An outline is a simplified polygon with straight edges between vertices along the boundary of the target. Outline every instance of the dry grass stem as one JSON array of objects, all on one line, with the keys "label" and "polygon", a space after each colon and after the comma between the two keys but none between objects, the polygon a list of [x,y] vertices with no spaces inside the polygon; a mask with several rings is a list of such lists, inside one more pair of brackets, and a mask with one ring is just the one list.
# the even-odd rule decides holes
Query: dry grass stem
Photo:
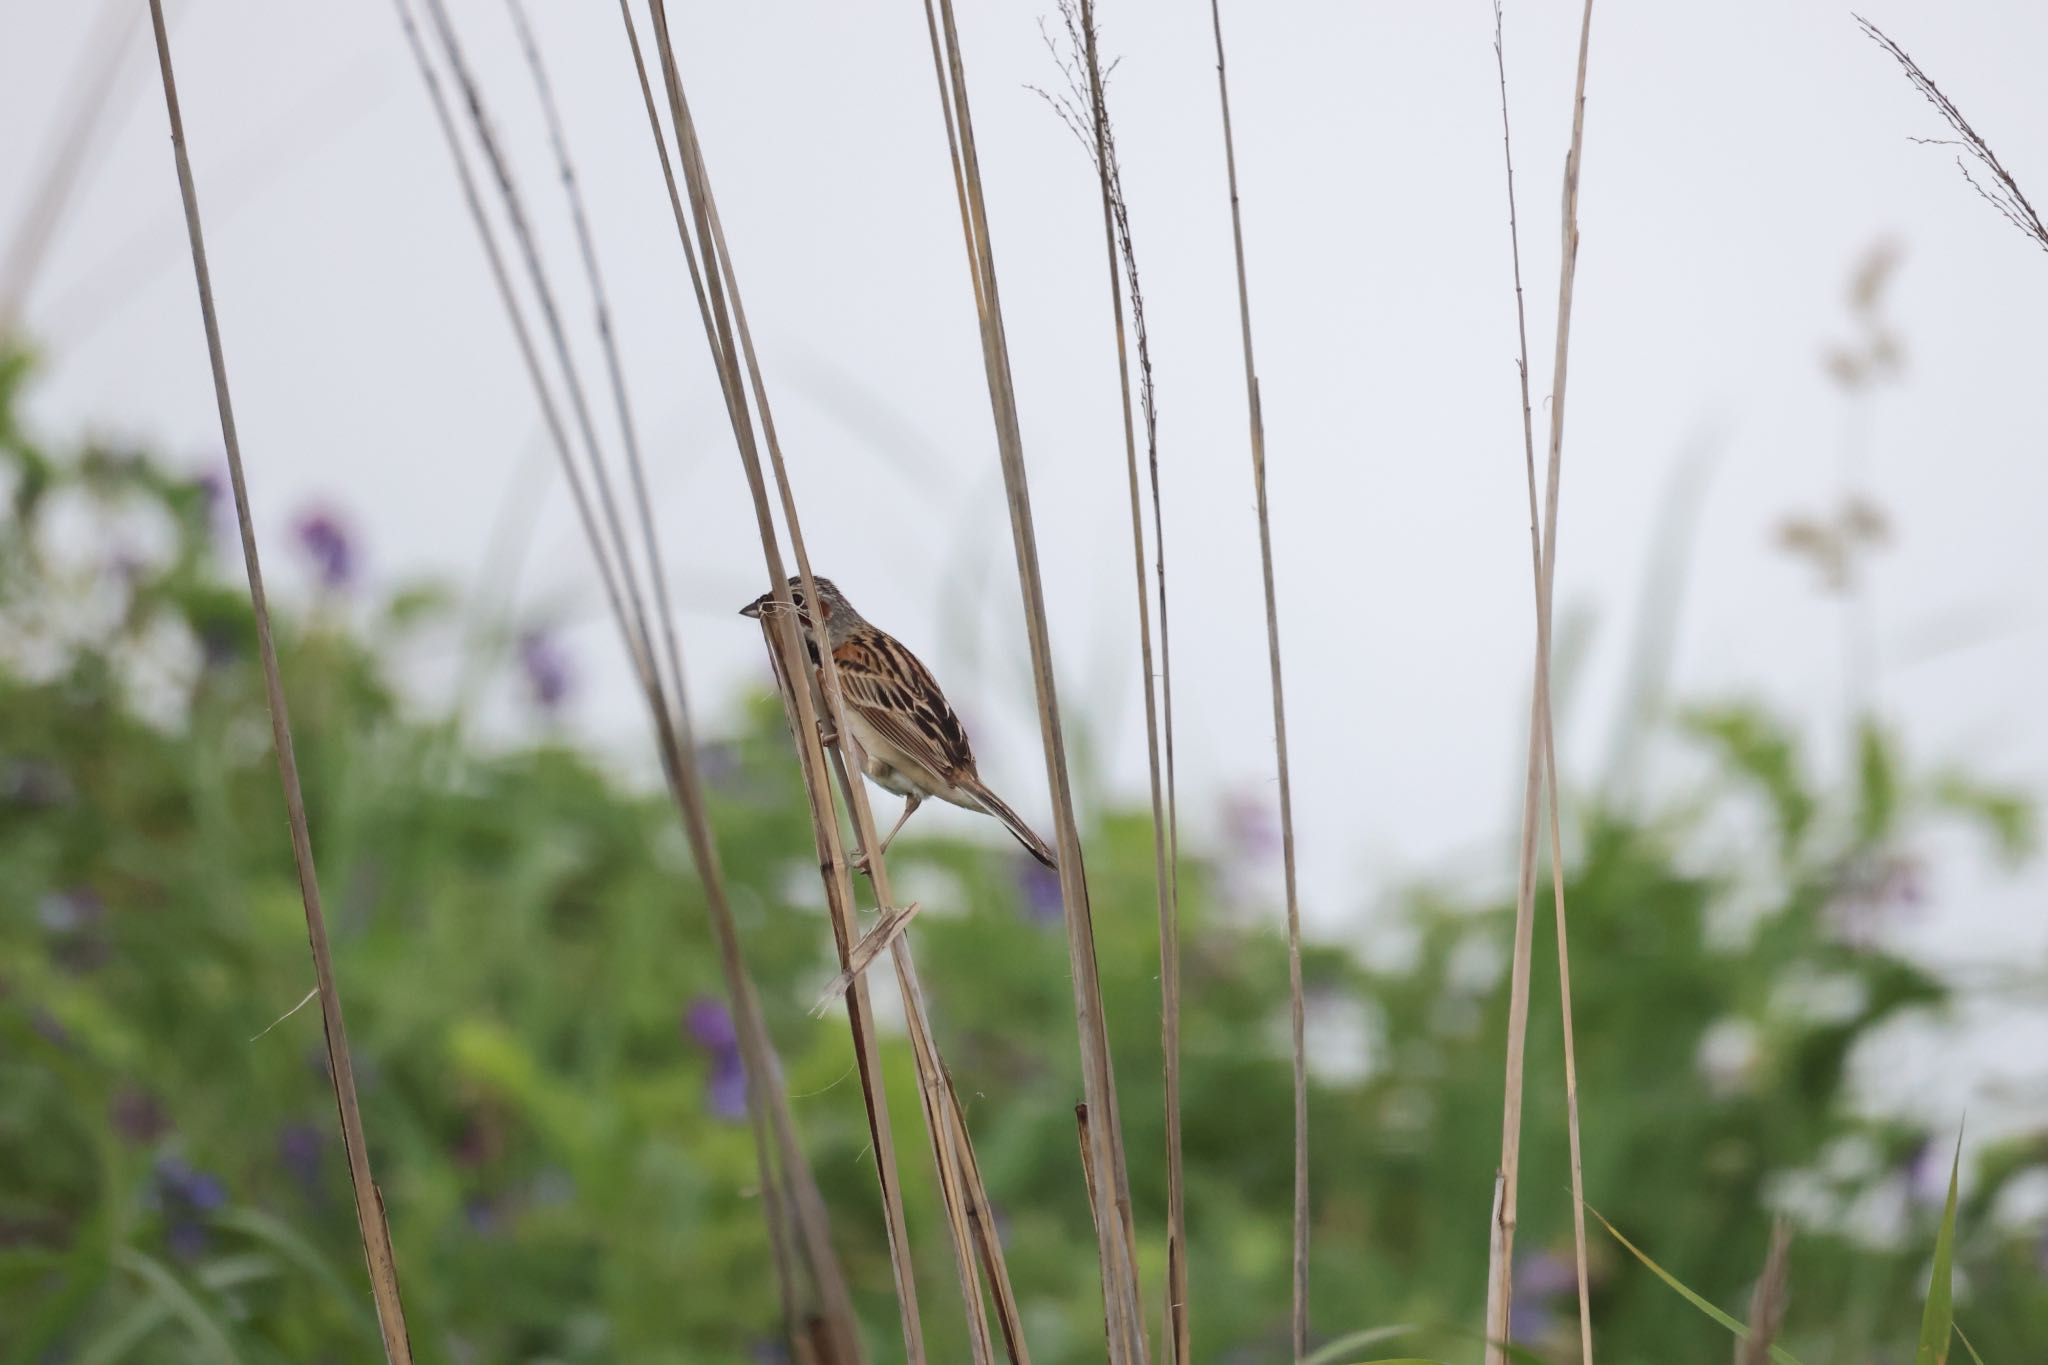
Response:
[{"label": "dry grass stem", "polygon": [[1861,15],[1854,16],[1862,30],[1897,61],[1916,90],[1933,105],[1957,136],[1950,139],[1913,139],[1928,145],[1959,147],[1977,163],[1990,180],[1988,185],[1973,175],[1963,155],[1956,158],[1957,167],[1972,188],[2014,226],[2043,249],[2048,251],[2048,228],[1989,145],[1939,87],[1897,43]]},{"label": "dry grass stem", "polygon": [[1517,314],[1518,350],[1537,633],[1511,982],[1501,1161],[1494,1219],[1490,1231],[1486,1330],[1489,1362],[1505,1365],[1512,1290],[1512,1264],[1518,1192],[1530,959],[1532,951],[1537,828],[1545,785],[1549,791],[1548,828],[1559,979],[1574,1222],[1575,1267],[1581,1359],[1590,1365],[1593,1357],[1577,1079],[1550,671],[1555,544],[1570,325],[1578,243],[1577,208],[1592,0],[1586,0],[1582,17],[1575,90],[1573,129],[1564,180],[1560,277],[1546,489],[1540,529],[1525,310],[1521,278],[1500,10],[1496,2],[1495,48],[1500,88]]},{"label": "dry grass stem", "polygon": [[412,1358],[387,1217],[371,1171],[338,987],[335,981],[288,713],[272,631],[198,207],[161,0],[149,0],[178,177],[250,593],[268,707],[322,1017],[329,1074],[336,1102],[355,1209],[384,1352],[391,1365],[408,1365]]},{"label": "dry grass stem", "polygon": [[[816,589],[791,486],[721,222],[674,59],[661,3],[650,5],[695,227],[696,250],[705,258],[705,326],[726,377],[730,410],[750,483],[755,489],[765,552],[778,599],[786,596],[786,579],[760,472],[759,445],[766,446],[800,579],[816,601]],[[1011,1359],[1027,1362],[1021,1326],[966,1125],[929,1021],[929,1012],[907,938],[898,938],[893,953],[916,1068],[975,1360],[993,1360],[993,1345],[975,1272],[977,1263],[988,1278]],[[817,745],[817,717],[822,711],[835,734],[846,733],[840,677],[829,654],[822,655],[812,690],[809,670],[799,670],[795,653],[777,659],[778,676],[807,680],[784,691],[802,747]],[[873,850],[867,864],[880,905],[892,902],[887,870],[865,786],[853,778],[837,745],[831,749],[831,764],[863,848]],[[740,382],[742,360],[761,429],[756,443]],[[817,810],[838,832],[828,789],[815,794]],[[770,634],[795,642],[784,612],[782,625]],[[689,251],[691,234],[679,219],[679,233]],[[843,965],[850,965],[851,949],[842,944]]]},{"label": "dry grass stem", "polygon": [[1733,1365],[1769,1365],[1772,1358],[1772,1346],[1782,1326],[1788,1300],[1790,1225],[1780,1217],[1773,1224],[1766,1260],[1752,1293],[1747,1336],[1737,1344]]},{"label": "dry grass stem", "polygon": [[[757,994],[744,962],[705,803],[672,625],[664,625],[671,678],[663,680],[645,629],[645,609],[627,610],[626,598],[638,598],[632,560],[622,535],[613,541],[592,510],[584,474],[568,439],[441,86],[406,3],[398,10],[455,164],[457,175],[531,379],[611,607],[649,708],[665,773],[706,891],[707,909],[734,1014],[740,1051],[748,1080],[746,1093],[778,1283],[792,1348],[826,1362],[858,1362],[861,1352],[850,1296],[831,1244],[823,1200],[799,1142]],[[634,479],[646,556],[659,588],[662,567],[638,470]],[[488,126],[472,84],[470,105],[481,138],[489,139]],[[568,384],[578,383],[564,346],[560,352]],[[461,70],[451,28],[442,28],[454,64]],[[536,289],[547,288],[529,242],[528,259],[536,268]],[[593,252],[585,260],[600,299]],[[500,191],[511,194],[509,177],[500,176]],[[524,215],[514,213],[514,230],[523,228]],[[558,156],[567,158],[556,127]],[[591,475],[603,479],[601,463]]]},{"label": "dry grass stem", "polygon": [[954,175],[979,318],[985,368],[1011,520],[1052,803],[1086,1102],[1094,1119],[1088,1127],[1090,1158],[1098,1177],[1091,1191],[1112,1365],[1147,1360],[1128,1176],[1110,1048],[1104,1023],[1091,911],[1069,776],[1017,410],[961,48],[951,0],[925,1],[942,109],[954,155]]},{"label": "dry grass stem", "polygon": [[[1155,883],[1160,942],[1163,1057],[1168,1180],[1167,1279],[1162,1358],[1170,1365],[1191,1360],[1187,1283],[1184,1172],[1181,1129],[1177,807],[1172,765],[1171,669],[1166,616],[1166,582],[1159,486],[1157,408],[1140,279],[1112,121],[1107,109],[1105,84],[1116,63],[1102,64],[1091,0],[1059,0],[1068,47],[1064,53],[1048,34],[1045,40],[1070,89],[1064,97],[1038,91],[1082,142],[1097,172],[1104,203],[1104,225],[1128,475],[1154,841]],[[1118,265],[1129,291],[1130,322],[1138,359],[1140,407],[1145,425],[1154,524],[1160,628],[1160,668],[1154,669],[1150,604],[1145,569],[1145,536],[1133,418],[1132,380]],[[1092,113],[1084,123],[1079,112],[1083,103]]]},{"label": "dry grass stem", "polygon": [[69,83],[74,98],[59,124],[60,132],[0,260],[0,342],[15,332],[48,246],[69,205],[81,171],[88,162],[87,149],[114,102],[109,96],[129,48],[136,13],[122,0],[105,0],[83,48],[77,71]]},{"label": "dry grass stem", "polygon": [[[784,573],[731,341],[730,326],[715,273],[707,280],[676,183],[637,32],[626,0],[621,0],[621,13],[676,218],[677,227],[750,488],[772,582],[781,600],[788,602]],[[809,804],[836,949],[844,967],[859,933],[836,816],[832,809],[824,760],[808,687],[791,686],[798,648],[787,611],[762,620],[780,690],[796,715],[792,729]],[[848,1018],[882,1199],[884,1221],[908,1362],[917,1365],[925,1356],[898,1166],[866,981],[856,978],[847,996]],[[679,126],[678,141],[688,167],[688,144],[680,134],[683,118],[679,77],[675,73],[662,10],[649,4],[661,53],[665,89]],[[703,239],[701,211],[693,186],[692,206]]]},{"label": "dry grass stem", "polygon": [[865,972],[880,955],[894,946],[921,908],[920,903],[912,901],[909,905],[885,910],[856,944],[849,958],[848,966],[830,981],[811,1011],[813,1017],[822,1017],[829,1009],[850,987],[854,978]]},{"label": "dry grass stem", "polygon": [[1309,1262],[1310,1206],[1308,1179],[1308,1091],[1305,1037],[1305,1006],[1290,775],[1276,592],[1266,477],[1262,408],[1254,354],[1240,202],[1237,181],[1219,0],[1211,0],[1224,145],[1225,149],[1248,405],[1250,444],[1261,550],[1282,840],[1288,939],[1294,1099],[1294,1164],[1292,1342],[1295,1360],[1306,1356],[1309,1326]]},{"label": "dry grass stem", "polygon": [[[611,319],[611,311],[588,218],[545,64],[522,0],[507,0],[507,7],[536,88],[561,183],[568,204],[593,307],[595,329],[600,342],[612,394],[641,535],[647,558],[656,620],[660,621],[671,696],[681,697],[683,677],[679,643],[666,575],[653,520],[643,458]],[[688,731],[687,715],[677,715],[678,728]]]}]

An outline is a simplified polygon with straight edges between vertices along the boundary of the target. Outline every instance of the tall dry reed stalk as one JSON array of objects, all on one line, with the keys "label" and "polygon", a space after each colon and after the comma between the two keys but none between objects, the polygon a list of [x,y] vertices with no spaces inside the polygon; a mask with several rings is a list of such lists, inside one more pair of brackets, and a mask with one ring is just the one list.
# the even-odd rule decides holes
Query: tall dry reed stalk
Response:
[{"label": "tall dry reed stalk", "polygon": [[[835,736],[847,733],[841,679],[829,652],[820,653],[815,675],[806,667],[795,636],[785,566],[766,491],[759,451],[765,445],[800,582],[811,601],[819,600],[794,497],[733,266],[670,38],[664,4],[651,0],[649,6],[691,213],[687,222],[671,188],[679,236],[698,288],[698,297],[754,503],[776,606],[763,622],[783,690],[809,793],[842,964],[851,976],[850,1007],[866,984],[852,962],[861,946],[820,731],[821,713],[832,737],[830,767],[855,826],[883,918],[874,933],[889,933],[893,898],[867,791],[849,770]],[[1010,1359],[1028,1362],[1019,1310],[961,1107],[939,1050],[907,933],[891,949],[903,1005],[975,1360],[994,1359],[978,1268],[985,1277]],[[648,91],[652,126],[670,187],[675,178]],[[917,1337],[914,1299],[901,1296],[907,1342]],[[626,15],[637,67],[645,71],[629,10]],[[898,1286],[909,1285],[907,1243]]]},{"label": "tall dry reed stalk", "polygon": [[1094,1179],[1089,1189],[1105,1303],[1109,1359],[1113,1365],[1147,1360],[1128,1172],[1110,1048],[1104,1021],[1091,910],[1068,769],[1020,429],[961,47],[951,0],[925,1],[925,12],[980,327],[987,380],[1013,534],[1053,812],[1086,1104],[1091,1117],[1085,1132]]},{"label": "tall dry reed stalk", "polygon": [[391,1365],[408,1365],[412,1358],[388,1221],[371,1169],[338,986],[335,980],[289,716],[271,624],[197,200],[161,0],[150,0],[150,11],[224,446],[249,586],[267,702],[321,1012],[330,1080],[336,1103],[359,1232],[384,1352]]},{"label": "tall dry reed stalk", "polygon": [[[623,642],[650,713],[665,776],[700,875],[747,1078],[746,1095],[778,1288],[794,1359],[831,1365],[863,1359],[850,1297],[830,1239],[825,1205],[796,1132],[780,1070],[737,933],[709,820],[690,722],[677,638],[663,585],[665,576],[635,439],[625,440],[647,570],[654,581],[669,672],[664,679],[648,628],[633,553],[616,513],[600,520],[589,496],[591,483],[610,504],[609,474],[586,424],[585,468],[568,437],[447,102],[406,0],[398,0],[399,17],[420,67],[488,263],[505,307]],[[493,166],[514,232],[520,235],[534,288],[552,313],[552,294],[508,171],[444,10],[432,0],[444,51],[464,91],[478,138]],[[595,308],[608,320],[602,284],[552,100],[542,95],[565,188],[569,189]],[[630,411],[614,346],[605,349],[624,432],[631,433]],[[580,382],[558,327],[554,332],[564,383],[580,392]],[[542,91],[548,87],[537,49],[528,41],[527,53]],[[524,15],[514,14],[525,38]]]},{"label": "tall dry reed stalk", "polygon": [[1308,1091],[1305,1037],[1305,1005],[1291,792],[1277,602],[1267,490],[1262,406],[1255,359],[1223,35],[1220,18],[1220,0],[1211,0],[1223,138],[1225,150],[1248,406],[1251,457],[1260,540],[1281,825],[1288,942],[1294,1113],[1294,1163],[1291,1330],[1294,1359],[1306,1357],[1309,1327],[1310,1196],[1308,1162]]},{"label": "tall dry reed stalk", "polygon": [[[1070,88],[1064,95],[1037,90],[1075,134],[1096,170],[1103,203],[1105,243],[1128,475],[1141,675],[1143,683],[1160,951],[1167,1174],[1167,1270],[1162,1357],[1170,1365],[1191,1360],[1180,1079],[1180,968],[1176,788],[1174,779],[1170,640],[1160,487],[1157,406],[1143,296],[1116,141],[1106,99],[1107,70],[1101,58],[1092,0],[1059,0],[1068,49],[1064,54],[1047,33],[1046,41]],[[1154,667],[1150,600],[1145,563],[1145,531],[1133,413],[1132,349],[1126,339],[1124,288],[1128,288],[1130,331],[1137,359],[1137,407],[1143,418],[1152,503],[1159,628],[1158,668]]]},{"label": "tall dry reed stalk", "polygon": [[1548,827],[1559,979],[1574,1222],[1575,1267],[1582,1363],[1590,1365],[1593,1358],[1576,1063],[1551,690],[1551,635],[1558,501],[1570,327],[1578,245],[1577,207],[1592,0],[1585,0],[1579,42],[1572,137],[1566,164],[1561,213],[1561,255],[1546,489],[1540,523],[1525,311],[1521,280],[1500,7],[1496,2],[1495,50],[1500,89],[1517,315],[1518,353],[1537,632],[1511,979],[1502,1147],[1490,1233],[1486,1329],[1489,1365],[1505,1365],[1512,1293],[1512,1262],[1517,1210],[1538,829],[1544,787],[1548,787]]}]

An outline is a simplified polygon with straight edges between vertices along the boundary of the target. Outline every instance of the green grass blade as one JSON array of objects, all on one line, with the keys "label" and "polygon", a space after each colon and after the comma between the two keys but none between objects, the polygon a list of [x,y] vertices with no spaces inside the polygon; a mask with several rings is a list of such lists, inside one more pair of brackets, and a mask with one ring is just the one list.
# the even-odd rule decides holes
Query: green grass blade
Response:
[{"label": "green grass blade", "polygon": [[[1740,1340],[1747,1341],[1750,1334],[1746,1326],[1685,1285],[1632,1243],[1603,1215],[1588,1205],[1588,1210],[1622,1246],[1654,1274],[1701,1312],[1724,1327]],[[1770,1357],[1780,1365],[1801,1365],[1797,1358],[1774,1344],[1770,1349]]]},{"label": "green grass blade", "polygon": [[1955,1335],[1962,1342],[1974,1365],[1985,1365],[1982,1359],[1959,1324],[1954,1324]]},{"label": "green grass blade", "polygon": [[1943,1214],[1937,1237],[1929,1286],[1915,1361],[1917,1365],[1946,1365],[1953,1325],[1952,1283],[1953,1253],[1961,1136],[1959,1132]]},{"label": "green grass blade", "polygon": [[123,1249],[116,1254],[117,1263],[144,1282],[187,1329],[209,1359],[225,1365],[239,1365],[239,1357],[225,1329],[181,1280],[159,1261],[130,1249]]},{"label": "green grass blade", "polygon": [[171,1319],[172,1309],[161,1297],[152,1297],[139,1305],[91,1340],[72,1359],[72,1365],[115,1365],[129,1358],[150,1336]]},{"label": "green grass blade", "polygon": [[1351,1359],[1354,1353],[1370,1346],[1419,1330],[1415,1324],[1398,1324],[1353,1332],[1328,1343],[1305,1358],[1300,1365],[1338,1365]]},{"label": "green grass blade", "polygon": [[326,1290],[334,1303],[346,1312],[349,1322],[366,1341],[376,1345],[380,1340],[374,1315],[365,1309],[358,1294],[325,1254],[283,1220],[254,1208],[234,1208],[217,1215],[216,1223],[225,1228],[233,1229],[270,1248],[286,1261],[304,1272]]},{"label": "green grass blade", "polygon": [[[1509,1359],[1523,1365],[1551,1365],[1545,1358],[1513,1343],[1491,1341],[1480,1331],[1460,1325],[1423,1323],[1393,1325],[1354,1332],[1330,1341],[1303,1359],[1300,1365],[1353,1365],[1354,1353],[1402,1335],[1420,1333],[1457,1337],[1499,1347]],[[1370,1361],[1366,1365],[1406,1365],[1419,1357]]]}]

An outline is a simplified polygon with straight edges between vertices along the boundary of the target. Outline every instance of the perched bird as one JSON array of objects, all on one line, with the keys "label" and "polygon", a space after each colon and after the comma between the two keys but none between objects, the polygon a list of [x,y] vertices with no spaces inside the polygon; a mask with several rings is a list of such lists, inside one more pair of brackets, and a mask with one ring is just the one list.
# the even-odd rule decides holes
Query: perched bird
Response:
[{"label": "perched bird", "polygon": [[[790,579],[789,592],[813,666],[820,666],[820,634],[815,620],[822,614],[824,642],[837,666],[843,694],[850,755],[865,774],[885,790],[906,798],[902,815],[881,842],[882,852],[927,797],[995,816],[1043,866],[1056,867],[1054,853],[1032,829],[981,781],[965,730],[929,670],[902,644],[863,618],[829,579],[815,578],[822,612],[812,611],[797,578]],[[741,609],[741,615],[758,619],[778,609],[773,594],[765,594]]]}]

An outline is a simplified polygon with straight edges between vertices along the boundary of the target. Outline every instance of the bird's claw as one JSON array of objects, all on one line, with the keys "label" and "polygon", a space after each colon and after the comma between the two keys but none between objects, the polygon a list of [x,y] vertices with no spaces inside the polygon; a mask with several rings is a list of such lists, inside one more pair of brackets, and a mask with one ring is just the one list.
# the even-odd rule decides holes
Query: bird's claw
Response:
[{"label": "bird's claw", "polygon": [[836,747],[838,738],[836,731],[827,717],[820,716],[817,720],[817,732],[820,743],[823,747],[830,748]]},{"label": "bird's claw", "polygon": [[869,864],[869,856],[863,848],[856,848],[848,852],[847,860],[850,867],[855,871],[868,876],[872,876]]}]

